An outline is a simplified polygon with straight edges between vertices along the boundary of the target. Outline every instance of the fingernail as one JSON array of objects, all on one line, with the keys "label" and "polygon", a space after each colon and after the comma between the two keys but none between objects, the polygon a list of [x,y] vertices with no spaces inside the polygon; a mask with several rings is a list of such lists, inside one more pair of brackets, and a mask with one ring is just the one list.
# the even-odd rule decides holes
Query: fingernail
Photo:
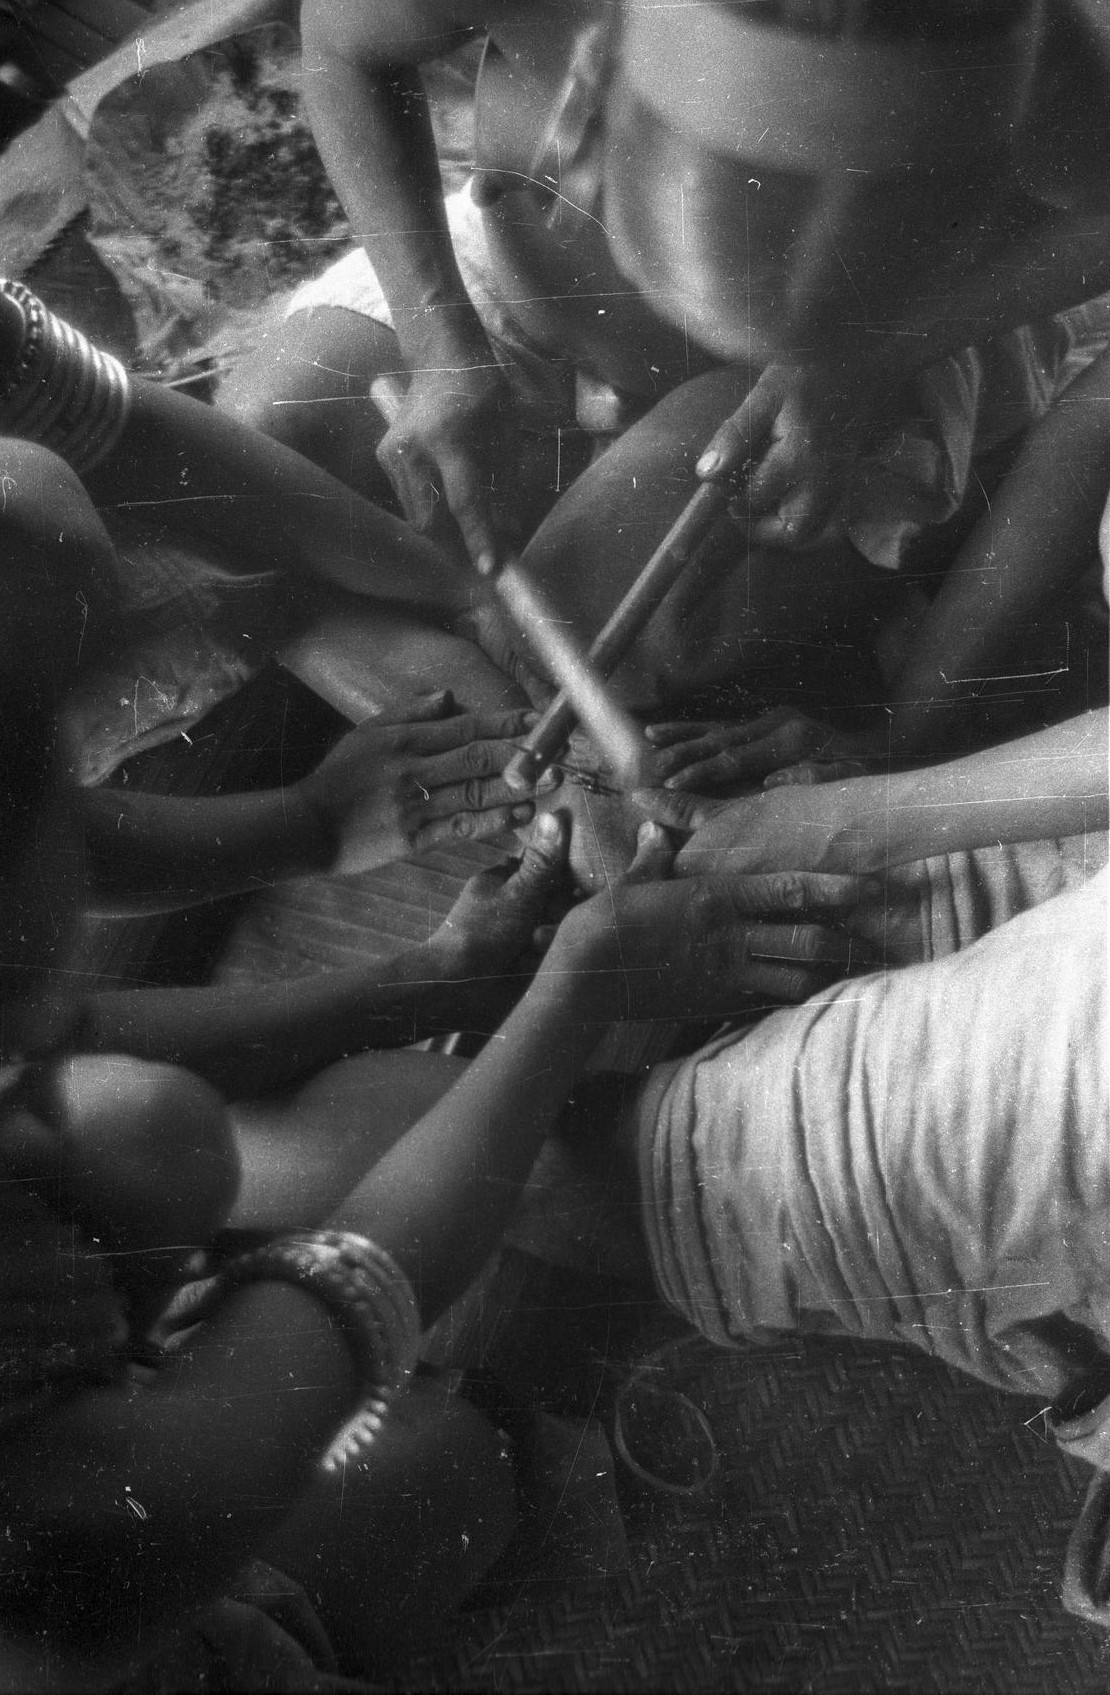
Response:
[{"label": "fingernail", "polygon": [[516,823],[526,823],[533,817],[535,808],[531,803],[521,803],[514,806],[511,810],[511,818]]},{"label": "fingernail", "polygon": [[475,559],[475,568],[478,574],[483,577],[491,577],[496,570],[497,562],[494,553],[487,548],[478,553]]},{"label": "fingernail", "polygon": [[715,451],[708,451],[701,456],[696,465],[696,474],[700,477],[707,477],[713,475],[721,466],[721,455]]},{"label": "fingernail", "polygon": [[651,742],[655,742],[658,738],[658,732],[654,726],[648,725],[644,732],[646,739]]},{"label": "fingernail", "polygon": [[558,840],[560,833],[560,824],[556,815],[552,813],[545,813],[536,818],[533,828],[533,839],[539,843],[552,844]]},{"label": "fingernail", "polygon": [[562,779],[560,774],[554,769],[549,767],[540,776],[535,785],[535,792],[540,795],[550,794],[560,786]]},{"label": "fingernail", "polygon": [[521,715],[520,721],[524,727],[530,729],[538,722],[539,714],[536,710],[526,710]]},{"label": "fingernail", "polygon": [[681,778],[677,776],[673,776],[665,779],[662,786],[666,789],[672,791],[681,787]]}]

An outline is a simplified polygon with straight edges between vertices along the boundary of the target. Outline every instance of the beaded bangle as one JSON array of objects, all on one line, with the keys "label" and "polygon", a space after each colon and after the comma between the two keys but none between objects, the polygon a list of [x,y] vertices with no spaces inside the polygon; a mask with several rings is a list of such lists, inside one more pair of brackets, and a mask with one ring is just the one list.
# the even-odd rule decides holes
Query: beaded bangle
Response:
[{"label": "beaded bangle", "polygon": [[405,1386],[415,1364],[420,1331],[419,1314],[411,1284],[389,1254],[368,1239],[350,1232],[299,1231],[278,1237],[232,1261],[219,1274],[225,1292],[251,1282],[275,1279],[290,1282],[320,1299],[338,1322],[351,1353],[360,1381],[361,1403],[330,1443],[320,1462],[325,1472],[337,1472],[368,1449],[379,1432],[391,1399]]},{"label": "beaded bangle", "polygon": [[107,456],[118,443],[129,417],[131,394],[127,372],[117,358],[93,346],[81,333],[55,315],[24,285],[0,277],[0,294],[18,305],[24,322],[20,348],[12,367],[0,374],[0,431],[34,441],[57,452],[80,474],[86,473]]}]

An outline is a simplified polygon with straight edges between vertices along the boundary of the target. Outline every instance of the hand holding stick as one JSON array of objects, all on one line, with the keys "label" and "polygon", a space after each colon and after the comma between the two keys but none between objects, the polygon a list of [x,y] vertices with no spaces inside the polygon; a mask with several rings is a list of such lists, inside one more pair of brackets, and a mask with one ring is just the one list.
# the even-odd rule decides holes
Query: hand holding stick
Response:
[{"label": "hand holding stick", "polygon": [[[687,566],[694,552],[728,505],[729,491],[718,483],[703,483],[691,498],[597,636],[586,657],[589,664],[604,678],[611,674]],[[506,784],[520,793],[532,788],[542,772],[564,746],[578,716],[589,723],[560,673],[554,672],[563,685],[504,772]]]}]

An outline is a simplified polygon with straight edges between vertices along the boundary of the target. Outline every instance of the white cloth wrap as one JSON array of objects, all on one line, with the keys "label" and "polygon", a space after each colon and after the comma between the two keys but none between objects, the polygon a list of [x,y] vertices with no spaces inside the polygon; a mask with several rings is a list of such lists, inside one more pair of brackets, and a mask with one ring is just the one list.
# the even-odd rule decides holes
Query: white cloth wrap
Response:
[{"label": "white cloth wrap", "polygon": [[[1110,1141],[1107,1120],[1105,999],[1107,871],[1083,882],[1082,856],[1041,843],[1028,849],[993,850],[1002,904],[1018,910],[1056,884],[1065,889],[947,957],[837,986],[798,1007],[774,1013],[748,1034],[719,1041],[680,1065],[645,1114],[641,1140],[645,1227],[658,1284],[667,1300],[719,1345],[794,1330],[841,1333],[914,1345],[996,1386],[1054,1397],[1076,1371],[1045,1322],[1061,1314],[1110,1346]],[[948,920],[961,904],[941,897],[931,909]],[[951,875],[947,860],[929,861],[934,884]],[[990,855],[970,855],[987,881]]]}]

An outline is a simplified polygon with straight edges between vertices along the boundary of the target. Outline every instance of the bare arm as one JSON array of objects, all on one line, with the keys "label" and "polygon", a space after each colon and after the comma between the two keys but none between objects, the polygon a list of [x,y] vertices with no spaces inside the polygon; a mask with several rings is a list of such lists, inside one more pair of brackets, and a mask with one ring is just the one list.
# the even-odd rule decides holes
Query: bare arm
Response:
[{"label": "bare arm", "polygon": [[1105,708],[953,762],[889,777],[862,778],[839,786],[844,816],[832,839],[827,869],[871,871],[940,853],[947,853],[996,843],[1049,839],[1106,829],[1110,818],[1108,751],[1109,711]]},{"label": "bare arm", "polygon": [[231,1100],[250,1098],[285,1086],[349,1055],[403,1045],[460,1027],[480,1028],[481,1000],[476,984],[450,979],[440,951],[429,942],[347,969],[315,972],[306,977],[250,985],[149,988],[92,993],[78,1003],[81,1048],[91,1053],[124,1054],[182,1066],[212,1082]]},{"label": "bare arm", "polygon": [[93,904],[103,909],[166,910],[266,886],[282,878],[312,873],[364,871],[447,841],[493,835],[531,820],[532,804],[508,791],[500,776],[530,718],[517,712],[479,716],[455,713],[449,691],[413,698],[404,721],[370,720],[347,733],[311,774],[280,789],[201,797],[157,796],[108,787],[82,793],[86,864]]},{"label": "bare arm", "polygon": [[81,801],[85,830],[86,869],[91,881],[92,903],[98,910],[165,911],[272,885],[278,879],[327,869],[329,843],[296,784],[287,789],[198,798],[142,794],[114,788],[84,791]]},{"label": "bare arm", "polygon": [[507,393],[487,337],[461,278],[449,235],[433,137],[417,66],[485,28],[483,8],[457,0],[408,4],[401,0],[367,6],[360,0],[306,0],[302,13],[304,96],[320,151],[338,193],[382,283],[411,382],[402,410],[381,444],[378,457],[394,483],[408,517],[422,529],[432,522],[438,480],[472,557],[493,556],[496,546],[488,504],[488,486],[499,447],[503,451]]},{"label": "bare arm", "polygon": [[1110,812],[1108,793],[1108,709],[1104,708],[963,759],[889,776],[857,777],[844,782],[777,787],[743,800],[715,802],[659,791],[643,791],[637,798],[644,812],[663,823],[693,831],[678,858],[679,871],[687,875],[736,874],[781,870],[871,873],[933,855],[1001,843],[1057,838],[1107,828]]},{"label": "bare arm", "polygon": [[1110,355],[1103,354],[1062,396],[1031,436],[987,513],[953,563],[938,594],[915,633],[912,650],[893,687],[889,746],[892,754],[917,754],[945,745],[962,722],[962,704],[974,692],[974,681],[990,675],[1037,613],[1070,587],[1093,560],[1099,521],[1110,484]]}]

